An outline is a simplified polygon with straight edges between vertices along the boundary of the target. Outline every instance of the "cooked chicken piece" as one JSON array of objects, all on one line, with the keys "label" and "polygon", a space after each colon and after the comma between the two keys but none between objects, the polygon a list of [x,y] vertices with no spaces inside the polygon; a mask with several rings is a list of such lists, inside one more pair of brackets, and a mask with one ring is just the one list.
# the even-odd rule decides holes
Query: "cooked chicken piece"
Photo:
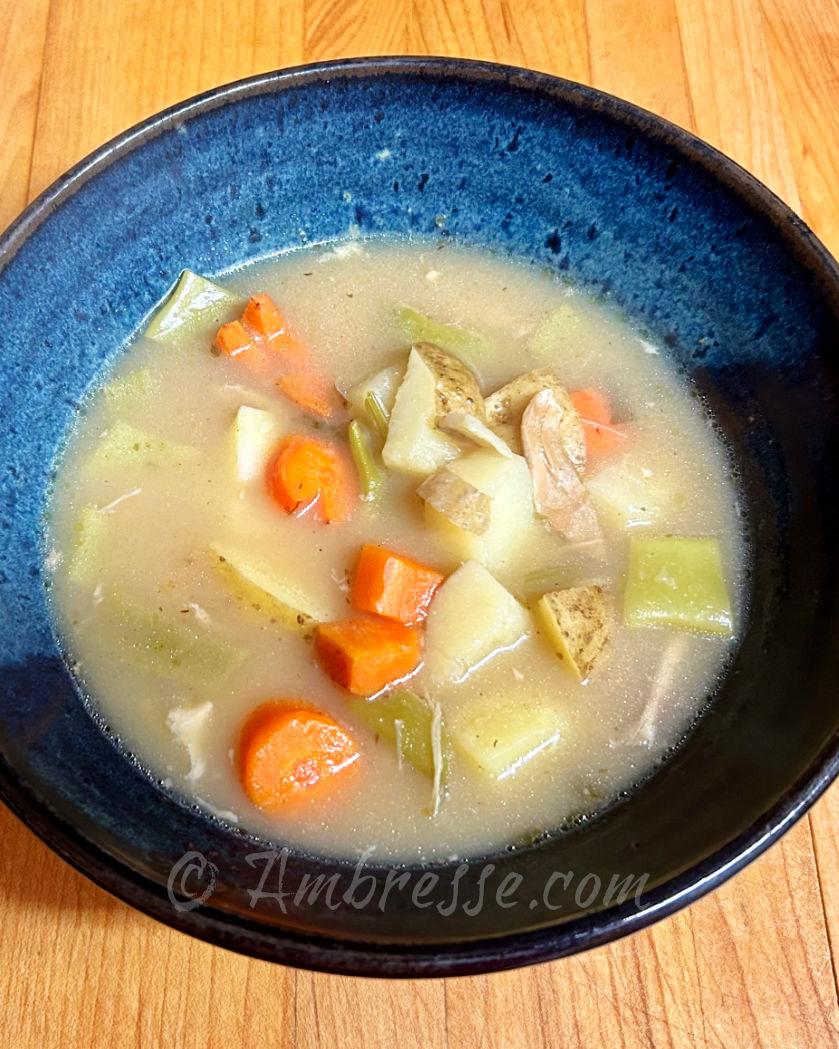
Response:
[{"label": "cooked chicken piece", "polygon": [[486,416],[489,427],[503,439],[515,453],[522,454],[521,424],[524,411],[535,395],[544,389],[552,390],[556,400],[563,410],[561,421],[561,435],[566,454],[578,471],[583,469],[586,459],[585,436],[581,420],[567,391],[551,368],[543,368],[520,376],[504,386],[488,397],[485,402]]},{"label": "cooked chicken piece", "polygon": [[546,518],[550,527],[571,542],[582,542],[602,539],[601,532],[594,509],[573,463],[566,450],[562,424],[565,411],[550,387],[537,392],[524,411],[521,430],[525,456],[531,473],[535,506],[539,514]]}]

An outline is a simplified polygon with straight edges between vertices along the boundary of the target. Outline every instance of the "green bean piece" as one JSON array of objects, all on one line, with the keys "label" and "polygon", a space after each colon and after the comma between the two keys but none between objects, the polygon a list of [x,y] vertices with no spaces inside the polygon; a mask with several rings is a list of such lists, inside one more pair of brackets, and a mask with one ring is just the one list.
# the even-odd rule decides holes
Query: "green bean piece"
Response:
[{"label": "green bean piece", "polygon": [[380,398],[376,393],[371,391],[367,395],[364,402],[364,408],[372,424],[382,441],[387,440],[389,421],[389,413],[382,402]]},{"label": "green bean piece", "polygon": [[348,429],[348,436],[351,453],[360,477],[363,497],[367,499],[375,499],[379,493],[384,479],[382,471],[375,459],[362,425],[356,420],[351,420]]}]

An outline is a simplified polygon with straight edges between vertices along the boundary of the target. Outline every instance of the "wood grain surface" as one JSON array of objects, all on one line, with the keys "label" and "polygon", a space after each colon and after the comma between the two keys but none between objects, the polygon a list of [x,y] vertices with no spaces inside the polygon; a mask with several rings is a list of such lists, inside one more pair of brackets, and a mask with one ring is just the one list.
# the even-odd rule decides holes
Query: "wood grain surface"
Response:
[{"label": "wood grain surface", "polygon": [[[64,864],[8,813],[0,808],[0,1048],[137,1047],[387,1047],[691,1047],[813,1049],[839,1045],[835,949],[839,951],[839,788],[835,787],[779,844],[716,893],[645,932],[570,960],[487,977],[393,983],[316,975],[238,957],[162,927],[108,896]],[[309,61],[365,54],[436,53],[518,63],[594,85],[645,106],[706,138],[758,176],[801,214],[836,256],[839,250],[839,2],[832,0],[249,0],[0,0],[4,23],[0,46],[0,228],[65,169],[109,137],[159,109],[212,86],[262,71]]]}]

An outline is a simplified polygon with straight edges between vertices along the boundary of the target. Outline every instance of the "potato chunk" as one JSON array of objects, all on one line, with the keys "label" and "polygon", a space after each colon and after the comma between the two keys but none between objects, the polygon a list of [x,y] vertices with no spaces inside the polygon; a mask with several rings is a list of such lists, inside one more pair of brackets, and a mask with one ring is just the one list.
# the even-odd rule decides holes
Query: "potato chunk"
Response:
[{"label": "potato chunk", "polygon": [[560,712],[547,701],[518,696],[514,699],[482,705],[455,719],[450,732],[455,747],[482,772],[498,781],[506,780],[537,755],[560,739],[563,727]]},{"label": "potato chunk", "polygon": [[552,390],[556,401],[562,410],[560,433],[567,456],[578,471],[585,465],[586,457],[585,436],[581,420],[566,389],[551,369],[543,368],[521,375],[492,394],[485,402],[487,423],[509,446],[515,452],[521,455],[523,448],[521,429],[524,412],[535,395],[544,390]]},{"label": "potato chunk", "polygon": [[448,466],[444,466],[424,481],[416,493],[427,503],[453,524],[476,535],[483,535],[489,527],[491,515],[491,497],[460,476]]},{"label": "potato chunk", "polygon": [[476,530],[477,513],[483,513],[482,506],[475,504],[475,516],[463,526],[459,526],[427,501],[425,509],[426,521],[436,534],[446,552],[457,561],[477,559],[494,573],[508,568],[528,542],[543,532],[543,526],[535,518],[530,475],[525,459],[517,455],[506,457],[489,450],[480,449],[466,454],[448,464],[447,469],[471,488],[485,495],[489,501],[489,519],[487,527],[482,531]]},{"label": "potato chunk", "polygon": [[426,642],[426,665],[432,679],[437,682],[455,682],[463,680],[473,668],[499,651],[509,648],[526,635],[530,627],[526,611],[498,581],[477,561],[467,561],[443,583],[433,601],[427,619]]},{"label": "potato chunk", "polygon": [[559,657],[579,682],[588,677],[595,662],[608,641],[611,618],[609,603],[600,586],[590,585],[557,590],[544,594],[534,608],[534,615],[540,628],[555,649]]},{"label": "potato chunk", "polygon": [[433,374],[435,379],[436,419],[438,420],[452,413],[467,413],[483,419],[485,415],[484,402],[476,377],[469,367],[452,354],[430,342],[418,342],[413,345],[412,350],[420,356]]},{"label": "potato chunk", "polygon": [[389,422],[387,439],[382,450],[382,458],[387,468],[423,476],[428,475],[444,463],[456,457],[460,450],[457,444],[436,429],[437,407],[436,377],[417,350],[411,350],[406,371],[396,394]]}]

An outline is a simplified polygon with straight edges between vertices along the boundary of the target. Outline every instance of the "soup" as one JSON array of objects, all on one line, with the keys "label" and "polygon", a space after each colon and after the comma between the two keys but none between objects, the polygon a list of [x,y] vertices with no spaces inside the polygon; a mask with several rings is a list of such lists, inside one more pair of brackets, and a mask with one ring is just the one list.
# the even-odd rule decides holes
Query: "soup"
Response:
[{"label": "soup", "polygon": [[210,282],[189,272],[87,400],[60,459],[51,504],[51,591],[63,648],[84,692],[127,750],[163,784],[214,816],[274,841],[333,856],[428,859],[480,854],[528,840],[590,813],[646,776],[689,729],[730,658],[743,612],[744,539],[731,463],[706,411],[669,360],[606,306],[529,265],[445,243],[352,241],[292,253]]}]

